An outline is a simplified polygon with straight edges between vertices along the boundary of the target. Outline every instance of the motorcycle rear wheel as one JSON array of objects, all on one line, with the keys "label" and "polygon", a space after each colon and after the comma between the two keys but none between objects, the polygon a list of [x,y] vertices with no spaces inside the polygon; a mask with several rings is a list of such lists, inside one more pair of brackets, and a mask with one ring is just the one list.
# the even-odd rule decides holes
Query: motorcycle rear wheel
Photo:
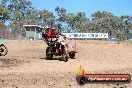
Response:
[{"label": "motorcycle rear wheel", "polygon": [[53,57],[52,51],[49,46],[48,48],[47,46],[46,53],[47,58],[45,59],[49,60],[47,59],[52,59]]},{"label": "motorcycle rear wheel", "polygon": [[63,57],[64,62],[67,62],[69,58],[68,55],[68,54],[65,50],[64,48],[64,52]]}]

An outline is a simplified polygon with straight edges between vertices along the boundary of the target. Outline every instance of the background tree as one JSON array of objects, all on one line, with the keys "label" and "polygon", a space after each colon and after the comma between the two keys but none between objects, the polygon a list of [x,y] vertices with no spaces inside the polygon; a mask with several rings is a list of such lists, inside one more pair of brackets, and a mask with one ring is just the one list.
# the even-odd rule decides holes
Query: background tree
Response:
[{"label": "background tree", "polygon": [[71,32],[69,31],[70,27],[67,23],[67,19],[68,17],[66,11],[66,9],[64,8],[56,7],[55,10],[57,14],[56,20],[56,24],[57,22],[59,24],[61,29],[59,30],[62,32]]},{"label": "background tree", "polygon": [[4,2],[5,2],[7,1],[2,1],[2,3],[0,5],[0,36],[3,36],[4,38],[8,38],[10,33],[7,28],[8,27],[4,24],[8,19],[9,21],[9,16],[10,18],[9,13],[9,11],[6,7],[5,9]]},{"label": "background tree", "polygon": [[23,25],[23,19],[29,15],[30,14],[28,14],[31,8],[32,8],[31,5],[32,5],[30,1],[24,0],[2,0],[2,5],[3,3],[4,7],[9,8],[7,9],[11,12],[9,12],[10,17],[9,22],[9,24],[10,22],[9,27],[13,30],[11,31],[14,36],[16,37],[20,35],[21,34],[21,30]]},{"label": "background tree", "polygon": [[127,35],[127,39],[132,37],[132,16],[125,15],[127,16],[121,16],[122,22],[124,23],[125,29],[124,27],[125,33]]},{"label": "background tree", "polygon": [[79,12],[76,14],[70,13],[66,13],[66,9],[58,7],[54,10],[57,12],[58,16],[58,17],[57,21],[60,22],[63,27],[64,28],[66,29],[62,31],[67,32],[87,32],[87,30],[89,26],[89,20],[90,19],[86,18],[86,16],[84,12]]},{"label": "background tree", "polygon": [[40,10],[38,14],[39,14],[39,19],[41,27],[42,26],[51,26],[55,24],[55,17],[52,12],[47,11],[49,10],[42,9],[44,10]]},{"label": "background tree", "polygon": [[121,18],[122,17],[118,17],[111,14],[113,13],[103,11],[103,12],[98,11],[96,12],[93,14],[92,13],[92,18],[93,18],[91,22],[92,26],[91,24],[93,31],[94,32],[105,32],[109,33],[109,36],[113,37],[111,36],[118,38],[119,41],[124,40],[126,40],[128,37],[126,31],[126,27],[125,29],[126,26]]}]

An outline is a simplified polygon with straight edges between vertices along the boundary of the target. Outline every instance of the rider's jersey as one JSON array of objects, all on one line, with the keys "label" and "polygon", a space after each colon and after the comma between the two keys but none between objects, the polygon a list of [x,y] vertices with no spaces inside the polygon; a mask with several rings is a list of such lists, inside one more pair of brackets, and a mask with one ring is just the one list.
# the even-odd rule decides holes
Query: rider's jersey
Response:
[{"label": "rider's jersey", "polygon": [[48,33],[48,37],[50,37],[55,36],[59,34],[59,32],[55,31],[49,31]]}]

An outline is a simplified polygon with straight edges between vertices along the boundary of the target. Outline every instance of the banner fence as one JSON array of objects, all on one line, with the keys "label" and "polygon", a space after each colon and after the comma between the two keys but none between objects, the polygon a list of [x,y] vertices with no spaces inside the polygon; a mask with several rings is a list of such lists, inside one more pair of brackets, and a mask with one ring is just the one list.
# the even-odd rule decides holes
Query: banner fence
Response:
[{"label": "banner fence", "polygon": [[108,33],[61,33],[64,35],[68,36],[70,38],[83,38],[81,39],[86,38],[90,38],[91,40],[91,38],[95,39],[106,38],[107,39],[108,37]]}]

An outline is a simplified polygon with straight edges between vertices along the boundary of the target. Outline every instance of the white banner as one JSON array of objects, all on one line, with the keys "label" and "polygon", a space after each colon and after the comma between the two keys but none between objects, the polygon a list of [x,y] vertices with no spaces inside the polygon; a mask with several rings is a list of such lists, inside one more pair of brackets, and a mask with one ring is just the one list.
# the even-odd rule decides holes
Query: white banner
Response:
[{"label": "white banner", "polygon": [[69,37],[70,38],[108,38],[108,33],[61,33]]}]

